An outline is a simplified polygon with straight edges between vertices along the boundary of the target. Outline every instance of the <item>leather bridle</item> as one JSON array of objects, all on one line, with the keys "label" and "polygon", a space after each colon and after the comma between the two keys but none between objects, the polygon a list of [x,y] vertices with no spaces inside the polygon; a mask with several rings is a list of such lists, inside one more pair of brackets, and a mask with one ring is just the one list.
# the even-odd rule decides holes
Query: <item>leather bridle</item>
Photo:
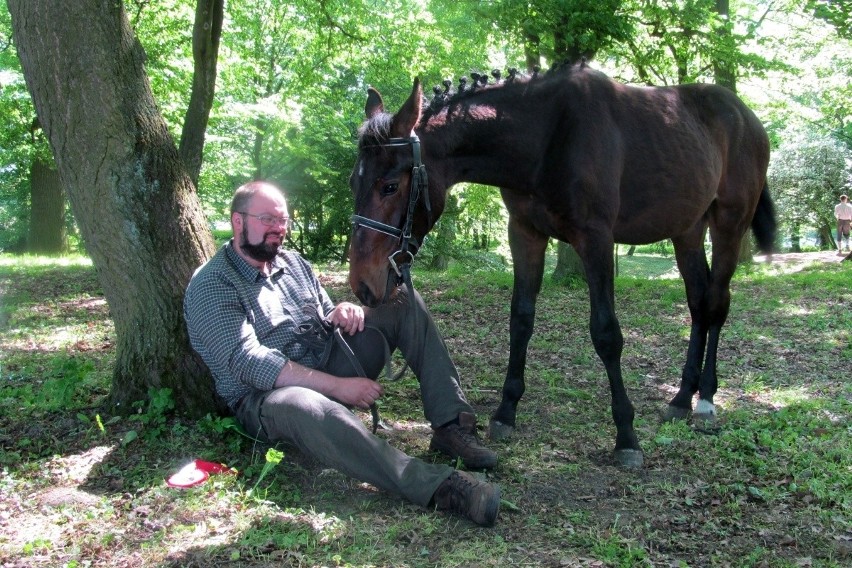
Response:
[{"label": "leather bridle", "polygon": [[425,164],[422,163],[420,141],[413,132],[410,137],[389,138],[385,143],[366,146],[364,148],[375,147],[386,147],[411,146],[413,159],[409,197],[406,216],[401,229],[357,214],[351,216],[351,221],[354,229],[360,226],[389,236],[399,240],[399,248],[388,256],[388,260],[396,275],[410,286],[410,277],[409,270],[416,254],[422,244],[412,234],[412,229],[415,211],[421,196],[427,213],[427,221],[431,221],[431,206],[428,187],[428,181]]}]

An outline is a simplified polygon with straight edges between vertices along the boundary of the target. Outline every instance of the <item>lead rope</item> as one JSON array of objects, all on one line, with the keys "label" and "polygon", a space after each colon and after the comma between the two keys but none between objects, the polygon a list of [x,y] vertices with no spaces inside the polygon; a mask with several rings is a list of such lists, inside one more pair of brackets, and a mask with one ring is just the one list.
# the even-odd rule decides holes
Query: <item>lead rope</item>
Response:
[{"label": "lead rope", "polygon": [[[358,377],[369,378],[353,351],[342,335],[341,331],[321,316],[318,306],[309,304],[303,307],[303,313],[309,318],[298,326],[296,333],[299,342],[312,349],[322,349],[319,359],[319,367],[324,367],[330,354],[332,342],[336,342],[346,356]],[[386,378],[390,381],[396,381],[400,379],[407,369],[407,363],[395,375],[392,369],[390,348],[384,336],[379,329],[373,326],[365,326],[378,332],[381,336],[384,350],[385,370]],[[379,427],[385,428],[380,419],[377,405],[373,403],[370,407],[372,419],[372,430],[375,435]]]}]

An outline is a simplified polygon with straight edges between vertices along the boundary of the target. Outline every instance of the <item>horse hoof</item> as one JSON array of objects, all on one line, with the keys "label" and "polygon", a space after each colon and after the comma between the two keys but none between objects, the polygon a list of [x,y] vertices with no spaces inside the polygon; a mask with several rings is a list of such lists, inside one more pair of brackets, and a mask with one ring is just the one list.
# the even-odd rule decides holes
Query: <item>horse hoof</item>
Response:
[{"label": "horse hoof", "polygon": [[626,468],[635,469],[641,468],[643,466],[644,460],[642,451],[631,449],[622,449],[620,450],[615,450],[615,458],[619,465]]},{"label": "horse hoof", "polygon": [[494,441],[498,441],[506,439],[510,437],[514,431],[514,427],[492,419],[489,424],[488,438]]},{"label": "horse hoof", "polygon": [[691,409],[668,405],[662,413],[661,411],[661,422],[673,422],[679,420],[686,420],[689,416],[691,412]]},{"label": "horse hoof", "polygon": [[695,429],[700,432],[711,433],[717,433],[719,430],[719,425],[717,417],[715,413],[696,413],[698,412],[692,414],[692,424]]}]

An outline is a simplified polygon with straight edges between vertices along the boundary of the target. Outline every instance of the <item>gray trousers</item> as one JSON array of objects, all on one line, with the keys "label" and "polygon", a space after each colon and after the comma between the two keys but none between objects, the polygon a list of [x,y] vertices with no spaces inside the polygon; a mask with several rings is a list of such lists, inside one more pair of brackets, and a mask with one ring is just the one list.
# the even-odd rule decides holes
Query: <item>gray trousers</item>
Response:
[{"label": "gray trousers", "polygon": [[[265,392],[258,391],[246,396],[237,407],[236,417],[247,431],[265,441],[291,443],[304,453],[350,476],[406,498],[416,504],[427,506],[437,488],[454,470],[448,465],[427,463],[404,453],[373,434],[359,417],[343,405],[315,391],[301,387],[284,387]],[[342,334],[368,376],[377,379],[385,365],[385,340],[391,352],[399,348],[419,382],[425,415],[434,428],[455,419],[461,412],[473,412],[460,387],[458,374],[434,321],[416,291],[413,309],[409,304],[406,292],[402,290],[396,301],[372,309],[365,308],[365,330],[352,336]],[[322,370],[337,376],[351,376],[357,374],[343,348],[335,343]]]}]

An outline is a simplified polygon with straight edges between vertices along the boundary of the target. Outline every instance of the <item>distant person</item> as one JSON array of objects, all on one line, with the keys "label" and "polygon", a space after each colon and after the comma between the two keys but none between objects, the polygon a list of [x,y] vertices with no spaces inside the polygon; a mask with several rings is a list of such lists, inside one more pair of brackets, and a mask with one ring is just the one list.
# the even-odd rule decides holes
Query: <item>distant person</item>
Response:
[{"label": "distant person", "polygon": [[852,250],[850,247],[850,225],[852,225],[852,204],[848,203],[848,198],[845,194],[840,196],[840,202],[835,206],[834,213],[837,220],[837,240],[838,252],[842,253],[844,248],[848,251]]},{"label": "distant person", "polygon": [[185,293],[184,313],[191,343],[211,370],[217,390],[248,433],[267,443],[287,442],[330,467],[426,507],[450,510],[486,527],[494,524],[500,507],[500,487],[445,464],[434,464],[409,456],[369,430],[351,408],[368,409],[384,392],[376,380],[390,352],[398,348],[418,379],[425,415],[433,427],[431,447],[473,468],[491,468],[497,465],[497,455],[478,441],[474,412],[463,394],[456,369],[435,323],[417,292],[410,298],[404,289],[399,300],[367,309],[347,301],[335,305],[303,257],[282,247],[289,223],[287,204],[281,190],[269,183],[255,180],[238,188],[232,200],[230,218],[234,237],[194,274]]}]

